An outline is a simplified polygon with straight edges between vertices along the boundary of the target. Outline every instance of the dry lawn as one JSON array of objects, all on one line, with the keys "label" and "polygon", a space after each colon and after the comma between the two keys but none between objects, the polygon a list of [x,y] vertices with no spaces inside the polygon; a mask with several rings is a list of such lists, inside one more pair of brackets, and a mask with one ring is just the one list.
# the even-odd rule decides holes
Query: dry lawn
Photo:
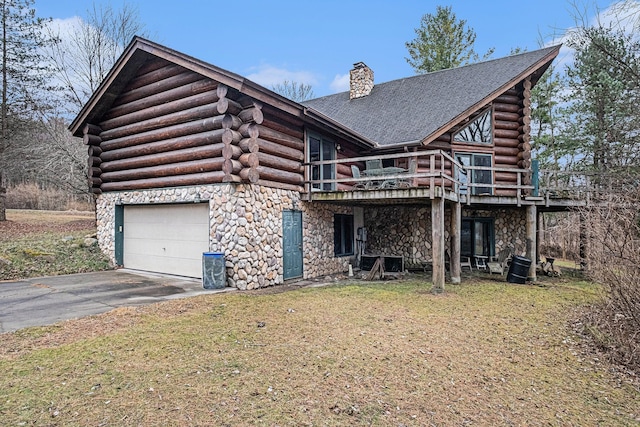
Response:
[{"label": "dry lawn", "polygon": [[107,425],[164,426],[346,426],[640,426],[640,393],[637,383],[592,351],[575,321],[582,306],[597,299],[597,286],[582,282],[545,280],[541,286],[514,285],[495,281],[478,281],[448,287],[446,294],[432,295],[429,284],[416,277],[410,280],[378,283],[351,282],[316,288],[301,288],[285,292],[263,291],[209,295],[139,308],[119,309],[102,315],[0,336],[0,425],[94,426]]},{"label": "dry lawn", "polygon": [[7,221],[0,222],[0,281],[5,280],[103,270],[110,268],[108,260],[101,252],[97,246],[85,247],[84,237],[95,234],[95,214],[91,212],[63,211],[7,210]]}]

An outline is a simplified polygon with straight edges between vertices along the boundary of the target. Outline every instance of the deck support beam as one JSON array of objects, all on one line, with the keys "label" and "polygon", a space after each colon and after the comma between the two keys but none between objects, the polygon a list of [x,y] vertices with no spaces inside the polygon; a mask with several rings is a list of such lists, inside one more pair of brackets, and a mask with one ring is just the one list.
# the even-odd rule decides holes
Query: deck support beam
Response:
[{"label": "deck support beam", "polygon": [[536,262],[535,262],[537,242],[536,241],[537,234],[536,230],[537,220],[537,209],[535,205],[528,205],[526,208],[526,257],[532,261],[529,269],[528,280],[532,281],[536,281]]},{"label": "deck support beam", "polygon": [[444,206],[445,202],[443,197],[435,197],[432,201],[431,209],[432,227],[432,259],[433,263],[432,276],[432,281],[433,285],[432,290],[433,293],[440,293],[444,292],[445,276],[445,250],[444,233],[445,229],[444,212]]},{"label": "deck support beam", "polygon": [[544,239],[544,213],[538,211],[537,216],[537,233],[536,248],[536,252],[535,262],[541,262],[541,252],[540,248],[542,243]]},{"label": "deck support beam", "polygon": [[461,224],[461,203],[452,203],[451,212],[450,237],[451,254],[450,265],[450,271],[451,281],[454,285],[460,283],[461,279],[460,254],[461,246],[460,247]]}]

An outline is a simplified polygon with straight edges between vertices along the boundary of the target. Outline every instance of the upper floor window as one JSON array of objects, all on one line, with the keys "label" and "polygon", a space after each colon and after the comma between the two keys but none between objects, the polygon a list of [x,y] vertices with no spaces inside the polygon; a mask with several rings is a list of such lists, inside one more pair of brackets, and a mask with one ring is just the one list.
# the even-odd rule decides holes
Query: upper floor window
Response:
[{"label": "upper floor window", "polygon": [[[309,134],[308,138],[309,154],[309,162],[334,160],[336,156],[336,151],[335,144],[331,141],[319,135],[313,134]],[[311,180],[330,180],[335,178],[335,164],[327,164],[323,165],[311,165]],[[311,185],[313,189],[321,189],[325,191],[332,191],[335,187],[335,183],[315,183]]]},{"label": "upper floor window", "polygon": [[493,143],[492,134],[493,136],[492,118],[491,107],[480,114],[469,123],[454,134],[453,139],[454,142],[465,142],[489,144]]},{"label": "upper floor window", "polygon": [[[471,195],[489,194],[493,194],[493,190],[491,186],[493,183],[492,160],[491,154],[471,153],[455,153],[455,158],[465,169],[461,170],[456,168],[456,178],[460,183],[460,194],[468,194],[468,188],[471,187]],[[477,184],[489,184],[486,186],[481,186]],[[474,169],[466,169],[466,167],[471,167]]]}]

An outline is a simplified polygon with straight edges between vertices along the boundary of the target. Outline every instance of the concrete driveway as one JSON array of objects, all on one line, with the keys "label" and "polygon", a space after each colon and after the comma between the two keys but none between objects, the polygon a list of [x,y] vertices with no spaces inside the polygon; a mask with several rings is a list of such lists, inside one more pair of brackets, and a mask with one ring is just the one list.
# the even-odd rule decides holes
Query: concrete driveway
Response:
[{"label": "concrete driveway", "polygon": [[229,291],[233,289],[209,290],[203,288],[201,280],[139,272],[128,270],[109,271],[27,279],[19,281],[0,281],[0,333],[13,331],[27,327],[48,325],[60,321],[102,313],[118,307],[143,305],[172,299],[189,297],[204,294]]}]

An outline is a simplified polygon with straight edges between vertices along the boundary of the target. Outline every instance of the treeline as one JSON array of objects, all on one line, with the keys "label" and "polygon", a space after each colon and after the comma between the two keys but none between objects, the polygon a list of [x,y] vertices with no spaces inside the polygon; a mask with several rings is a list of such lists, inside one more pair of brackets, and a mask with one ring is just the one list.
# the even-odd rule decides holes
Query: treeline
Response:
[{"label": "treeline", "polygon": [[[86,11],[86,18],[63,28],[50,19],[36,17],[35,0],[13,0],[0,7],[0,19],[5,30],[0,38],[0,50],[2,97],[0,104],[0,187],[7,189],[6,197],[0,192],[0,221],[5,219],[4,209],[34,206],[39,209],[66,209],[70,206],[86,205],[91,199],[86,178],[87,162],[86,147],[69,133],[67,126],[97,88],[134,35],[145,35],[144,29],[138,18],[137,10],[125,2],[119,8],[94,4]],[[47,197],[47,192],[58,196]]]}]

